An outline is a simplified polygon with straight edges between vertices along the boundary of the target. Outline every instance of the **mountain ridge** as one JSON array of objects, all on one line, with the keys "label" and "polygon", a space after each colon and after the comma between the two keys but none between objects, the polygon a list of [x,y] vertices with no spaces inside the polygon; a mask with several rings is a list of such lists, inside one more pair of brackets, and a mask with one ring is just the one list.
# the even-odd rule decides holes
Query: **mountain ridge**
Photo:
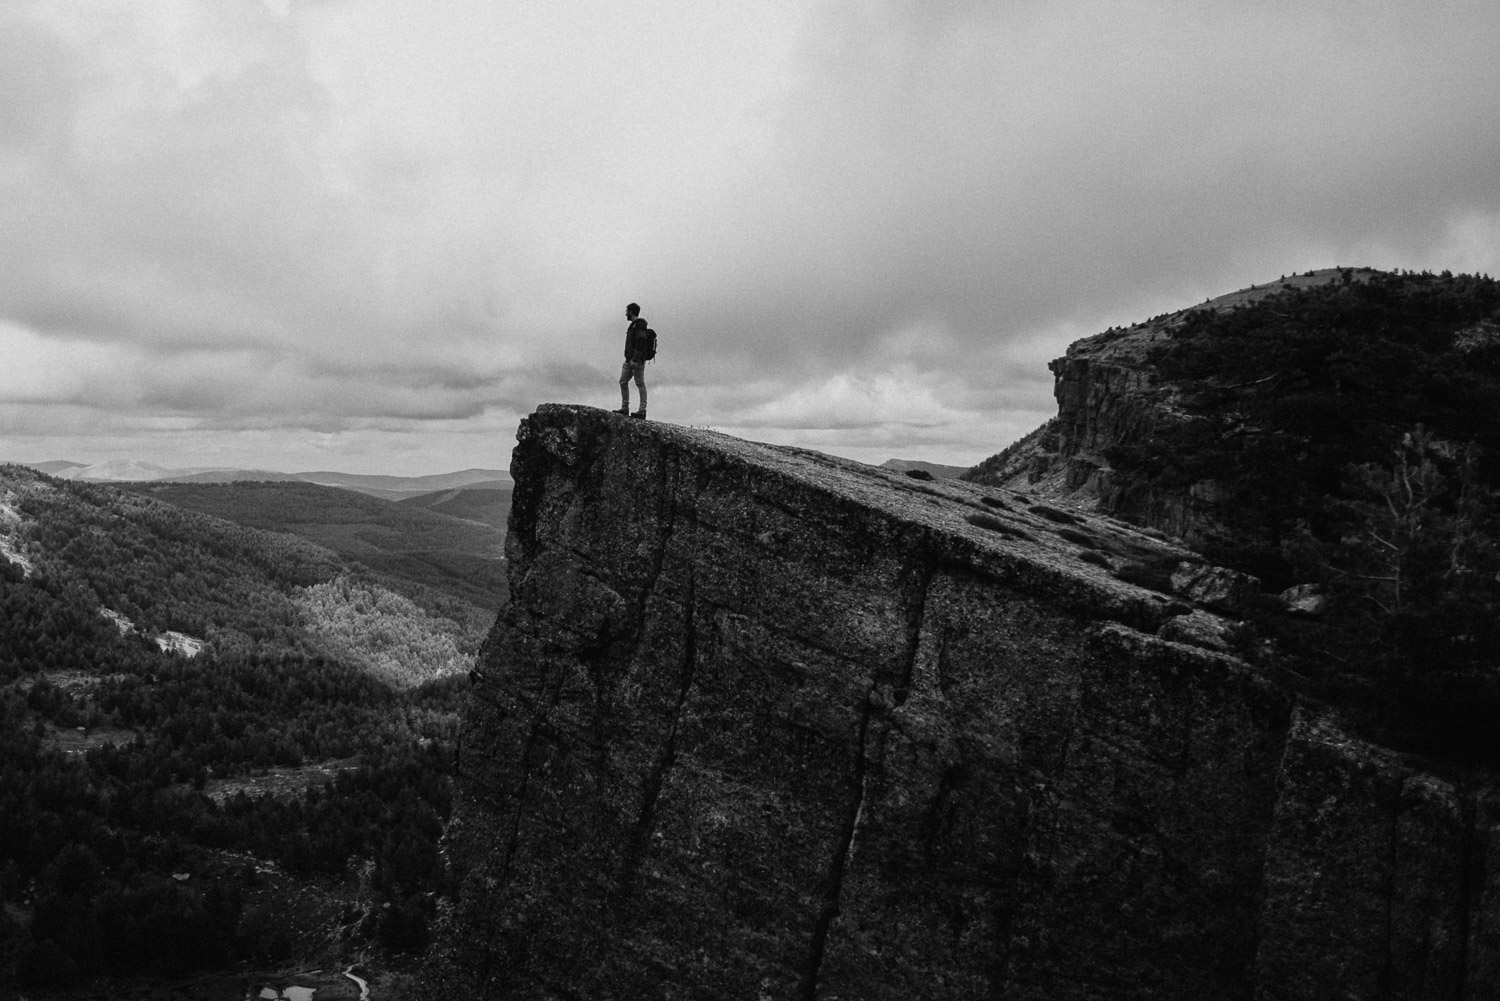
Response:
[{"label": "mountain ridge", "polygon": [[473,467],[447,473],[406,476],[375,474],[354,474],[331,471],[284,472],[236,467],[199,467],[173,468],[139,460],[125,459],[89,464],[60,460],[37,463],[16,463],[63,479],[90,482],[184,482],[217,483],[245,481],[300,481],[344,488],[390,499],[401,499],[436,490],[460,488],[479,485],[504,485],[511,480],[507,470]]}]

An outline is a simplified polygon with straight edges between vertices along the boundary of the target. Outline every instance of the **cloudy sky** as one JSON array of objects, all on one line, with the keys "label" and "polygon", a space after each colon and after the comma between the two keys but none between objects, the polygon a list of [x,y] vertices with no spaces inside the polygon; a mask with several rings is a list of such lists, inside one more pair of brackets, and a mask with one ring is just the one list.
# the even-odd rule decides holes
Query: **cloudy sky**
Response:
[{"label": "cloudy sky", "polygon": [[145,460],[163,464],[418,474],[508,463],[517,420],[543,401],[615,406],[626,302],[640,301],[662,344],[649,373],[653,418],[877,461],[893,456],[969,465],[1053,415],[1049,361],[1075,339],[1298,270],[1345,265],[1500,273],[1500,4],[1475,2],[999,0],[0,0],[0,460]]}]

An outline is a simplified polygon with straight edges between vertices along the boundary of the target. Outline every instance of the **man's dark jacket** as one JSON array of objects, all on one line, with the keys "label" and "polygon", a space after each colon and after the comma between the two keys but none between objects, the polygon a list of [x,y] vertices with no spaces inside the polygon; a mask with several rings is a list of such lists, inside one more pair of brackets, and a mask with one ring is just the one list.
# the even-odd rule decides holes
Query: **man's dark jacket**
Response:
[{"label": "man's dark jacket", "polygon": [[645,339],[645,335],[648,325],[644,318],[637,316],[630,324],[627,330],[624,353],[625,360],[629,362],[644,362]]}]

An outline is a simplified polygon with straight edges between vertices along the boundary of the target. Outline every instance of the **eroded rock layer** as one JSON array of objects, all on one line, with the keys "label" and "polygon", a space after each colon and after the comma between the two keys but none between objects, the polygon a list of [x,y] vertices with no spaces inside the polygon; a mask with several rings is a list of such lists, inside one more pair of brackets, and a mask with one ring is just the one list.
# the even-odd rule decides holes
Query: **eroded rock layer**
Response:
[{"label": "eroded rock layer", "polygon": [[520,426],[508,550],[512,596],[486,647],[466,715],[450,853],[463,887],[430,980],[453,996],[501,998],[1090,999],[1481,997],[1498,986],[1496,834],[1486,802],[1355,741],[1231,655],[1168,640],[1186,620],[1227,625],[1210,605],[1118,580],[1123,565],[1172,567],[1191,555],[1104,518],[1053,509],[1012,491],[940,480],[575,407],[545,406]]}]

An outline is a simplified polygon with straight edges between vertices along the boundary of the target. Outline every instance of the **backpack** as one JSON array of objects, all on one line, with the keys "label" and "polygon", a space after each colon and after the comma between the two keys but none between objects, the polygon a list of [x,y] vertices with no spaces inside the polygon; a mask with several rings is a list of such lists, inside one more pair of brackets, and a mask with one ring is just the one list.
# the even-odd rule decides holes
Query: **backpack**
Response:
[{"label": "backpack", "polygon": [[655,331],[648,326],[642,333],[638,342],[640,355],[642,361],[649,361],[655,358],[657,351],[657,336]]}]

